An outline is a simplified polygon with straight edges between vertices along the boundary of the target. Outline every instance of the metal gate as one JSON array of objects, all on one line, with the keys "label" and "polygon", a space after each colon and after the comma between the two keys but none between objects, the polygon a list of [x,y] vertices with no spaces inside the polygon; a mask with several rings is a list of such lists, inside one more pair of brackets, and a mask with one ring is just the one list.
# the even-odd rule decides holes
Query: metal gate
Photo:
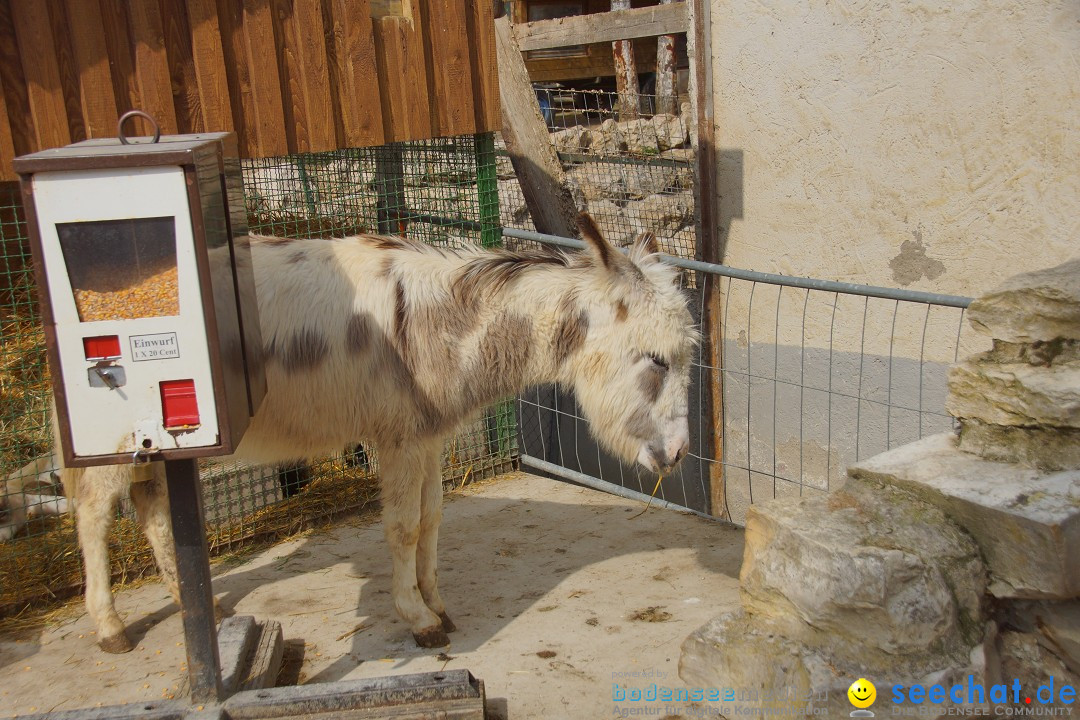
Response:
[{"label": "metal gate", "polygon": [[[693,364],[690,394],[691,452],[677,473],[663,479],[652,502],[743,524],[747,506],[762,499],[826,491],[842,482],[851,463],[927,435],[952,429],[952,419],[944,410],[947,370],[961,352],[974,352],[978,337],[964,331],[963,316],[971,298],[759,273],[669,256],[664,260],[684,270],[684,284],[695,320],[700,321],[710,284],[718,283],[722,300],[721,332],[702,327],[704,339]],[[572,397],[550,386],[530,391],[518,398],[521,462],[526,468],[625,496],[647,501],[658,479],[640,468],[627,466],[601,451],[589,435],[586,423]],[[581,242],[507,228],[503,235],[517,240],[580,248]],[[712,413],[705,412],[709,392],[719,399],[718,427],[711,426]],[[710,364],[709,357],[722,357],[720,365]]]}]

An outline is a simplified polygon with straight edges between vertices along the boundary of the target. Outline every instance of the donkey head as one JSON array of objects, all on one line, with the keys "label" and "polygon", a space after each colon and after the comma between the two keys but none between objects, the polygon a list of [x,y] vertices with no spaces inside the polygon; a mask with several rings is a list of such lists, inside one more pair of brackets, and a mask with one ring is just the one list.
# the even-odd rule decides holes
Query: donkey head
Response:
[{"label": "donkey head", "polygon": [[570,381],[594,435],[605,447],[628,462],[636,461],[651,471],[668,472],[686,455],[689,445],[687,392],[693,351],[698,339],[675,269],[660,262],[656,237],[650,232],[639,236],[626,256],[616,250],[602,236],[591,217],[582,214],[578,223],[592,261],[577,298],[589,321],[580,352],[575,354],[577,369]]}]

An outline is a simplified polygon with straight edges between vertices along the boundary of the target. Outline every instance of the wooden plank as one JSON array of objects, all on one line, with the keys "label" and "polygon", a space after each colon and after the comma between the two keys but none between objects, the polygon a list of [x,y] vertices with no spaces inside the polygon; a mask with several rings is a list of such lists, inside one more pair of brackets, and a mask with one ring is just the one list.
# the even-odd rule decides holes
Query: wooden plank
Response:
[{"label": "wooden plank", "polygon": [[409,4],[401,0],[370,0],[370,13],[369,17],[374,19],[389,16],[397,16],[406,17],[410,9]]},{"label": "wooden plank", "polygon": [[367,0],[329,0],[332,19],[333,54],[330,65],[330,76],[334,93],[338,98],[340,119],[344,145],[350,147],[380,145],[384,143],[383,119],[381,110],[373,100],[380,97],[379,80],[371,11]]},{"label": "wooden plank", "polygon": [[315,152],[333,149],[337,146],[333,116],[334,106],[331,95],[322,12],[320,0],[275,0],[275,12],[281,20],[280,52],[282,56],[288,95],[286,104],[287,117],[292,123],[286,130],[292,148],[297,152]]},{"label": "wooden plank", "polygon": [[79,77],[71,44],[70,32],[72,28],[67,16],[64,0],[47,0],[49,21],[60,81],[61,94],[63,99],[69,134],[73,142],[84,140],[87,136],[80,98]]},{"label": "wooden plank", "polygon": [[[715,128],[713,124],[713,91],[711,61],[710,0],[692,0],[692,31],[688,37],[691,62],[691,82],[696,120],[696,135],[694,142],[697,160],[695,190],[695,201],[698,212],[697,235],[699,239],[698,256],[702,261],[719,264],[723,258],[717,219]],[[707,421],[707,433],[704,441],[705,456],[716,461],[708,463],[710,502],[710,514],[730,521],[723,464],[718,460],[723,457],[723,362],[722,349],[724,329],[722,325],[723,294],[718,277],[705,276],[702,322],[707,367],[712,368],[705,383],[702,411]]]},{"label": "wooden plank", "polygon": [[468,32],[474,92],[474,111],[476,119],[476,132],[491,132],[501,128],[501,114],[499,102],[499,90],[494,28],[494,17],[492,4],[487,0],[466,0],[466,11],[468,19]]},{"label": "wooden plank", "polygon": [[215,0],[187,0],[186,5],[191,38],[192,58],[203,125],[209,132],[226,132],[234,130],[228,74],[224,56],[222,36],[223,31],[219,19]]},{"label": "wooden plank", "polygon": [[25,76],[31,121],[32,150],[61,147],[72,142],[66,115],[66,110],[47,5],[37,0],[11,0],[11,14],[22,66]]},{"label": "wooden plank", "polygon": [[[10,0],[0,0],[0,86],[4,92],[0,100],[5,106],[10,134],[10,140],[16,156],[32,152],[36,147],[36,141],[33,136],[33,126],[29,99],[11,13]],[[9,179],[14,177],[13,169],[6,167],[5,172],[12,174],[3,176]]]},{"label": "wooden plank", "polygon": [[[657,40],[656,75],[655,89],[656,97],[656,113],[676,115],[678,109],[676,74],[675,35],[660,35]],[[660,0],[664,4],[671,4],[676,0]]]},{"label": "wooden plank", "polygon": [[422,21],[426,31],[426,59],[431,98],[432,128],[436,136],[453,136],[475,133],[474,93],[471,68],[471,54],[469,49],[466,17],[462,0],[428,0],[422,7]]},{"label": "wooden plank", "polygon": [[16,154],[13,141],[13,136],[5,99],[3,76],[0,74],[0,181],[12,180],[17,177],[12,167],[12,162]]},{"label": "wooden plank", "polygon": [[193,55],[191,32],[188,22],[186,0],[160,0],[165,42],[174,107],[176,112],[178,131],[182,133],[199,133],[209,130],[204,122]]},{"label": "wooden plank", "polygon": [[384,130],[387,143],[431,137],[431,124],[423,46],[413,21],[402,17],[388,16],[375,19],[373,25],[378,64],[378,73],[382,105]]},{"label": "wooden plank", "polygon": [[78,80],[81,109],[87,137],[92,138],[112,137],[116,136],[117,107],[110,70],[110,65],[101,7],[97,0],[66,0],[66,13],[70,25],[71,43]]},{"label": "wooden plank", "polygon": [[494,21],[498,64],[503,138],[535,227],[540,232],[569,237],[576,237],[576,207],[566,186],[564,173],[544,122],[520,52],[516,45],[508,16]]},{"label": "wooden plank", "polygon": [[236,133],[239,152],[242,157],[258,157],[255,139],[255,110],[251,91],[250,76],[247,66],[246,42],[243,30],[243,20],[244,12],[241,4],[232,0],[217,0],[219,21],[221,29],[221,40],[225,66],[225,78],[230,89],[229,98],[234,129]]},{"label": "wooden plank", "polygon": [[[640,106],[638,75],[633,46],[631,40],[618,40],[612,43],[612,47],[619,105],[619,119],[624,120],[638,118]],[[613,12],[617,11],[624,12],[630,9],[630,0],[611,0],[611,8]]]},{"label": "wooden plank", "polygon": [[[134,47],[130,35],[130,27],[128,5],[125,0],[99,0],[102,15],[104,39],[110,66],[110,73],[118,116],[137,107],[139,96],[135,71]],[[140,122],[132,125],[143,129],[144,134],[150,127]]]},{"label": "wooden plank", "polygon": [[[135,77],[137,92],[136,107],[151,116],[157,123],[163,134],[174,134],[179,131],[172,93],[172,87],[160,8],[157,2],[136,2],[129,5],[129,22],[133,48]],[[149,129],[140,120],[136,126],[143,126],[141,133],[148,133]],[[124,127],[126,132],[131,133],[133,123]]]},{"label": "wooden plank", "polygon": [[570,45],[607,42],[685,32],[689,29],[686,2],[679,2],[674,4],[537,21],[515,25],[514,32],[522,51],[562,47]]},{"label": "wooden plank", "polygon": [[276,46],[269,0],[244,0],[242,28],[246,66],[248,71],[252,113],[246,115],[250,124],[249,151],[252,155],[261,157],[286,155],[291,151],[288,143],[284,121],[285,113],[280,74],[276,59],[270,50]]}]

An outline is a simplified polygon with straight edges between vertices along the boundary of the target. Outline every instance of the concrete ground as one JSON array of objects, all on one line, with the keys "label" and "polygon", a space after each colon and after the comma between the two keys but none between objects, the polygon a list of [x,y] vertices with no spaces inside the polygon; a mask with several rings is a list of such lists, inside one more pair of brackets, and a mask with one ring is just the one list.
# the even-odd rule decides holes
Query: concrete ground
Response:
[{"label": "concrete ground", "polygon": [[[600,718],[644,704],[613,701],[613,688],[682,687],[677,675],[680,644],[689,633],[719,613],[736,607],[743,538],[739,530],[690,515],[652,508],[639,517],[643,504],[517,472],[448,495],[441,536],[440,584],[449,613],[459,627],[447,649],[425,650],[415,647],[407,626],[395,616],[390,597],[390,562],[380,523],[371,516],[280,544],[215,574],[214,590],[221,603],[235,612],[280,620],[287,642],[284,682],[311,683],[464,667],[485,681],[490,711],[497,718]],[[117,607],[138,647],[127,655],[106,655],[96,648],[91,620],[83,613],[21,637],[0,637],[0,716],[150,700],[182,694],[185,671],[180,615],[159,582],[119,593]]]}]

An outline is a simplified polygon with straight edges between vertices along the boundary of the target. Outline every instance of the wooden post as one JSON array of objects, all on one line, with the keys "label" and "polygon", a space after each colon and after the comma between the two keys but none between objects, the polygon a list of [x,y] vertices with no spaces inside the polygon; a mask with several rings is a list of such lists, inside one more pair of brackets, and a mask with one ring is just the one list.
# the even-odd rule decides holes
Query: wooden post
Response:
[{"label": "wooden post", "polygon": [[542,117],[521,53],[514,37],[508,16],[495,20],[495,25],[503,138],[535,227],[539,232],[569,237],[576,236],[576,207],[565,183],[563,170]]},{"label": "wooden post", "polygon": [[[716,157],[711,64],[711,21],[709,0],[689,0],[691,27],[688,38],[691,61],[691,86],[696,118],[696,134],[694,138],[697,162],[696,202],[698,210],[699,258],[705,262],[721,263],[722,251],[717,223],[716,170]],[[722,463],[724,432],[722,358],[723,329],[721,325],[723,298],[719,278],[705,275],[702,323],[704,334],[703,360],[710,370],[702,388],[702,411],[707,419],[707,433],[703,440],[703,454],[714,461],[709,464],[710,486],[710,511],[713,516],[730,520]]]},{"label": "wooden post", "polygon": [[[638,117],[640,104],[637,72],[633,49],[632,40],[617,40],[612,43],[614,58],[614,64],[619,102],[619,120],[633,119]],[[611,0],[611,11],[630,10],[630,0]]]},{"label": "wooden post", "polygon": [[[656,75],[655,87],[656,97],[656,113],[673,115],[678,112],[676,80],[675,35],[658,35],[657,44]],[[662,5],[672,4],[675,0],[661,0]]]}]

